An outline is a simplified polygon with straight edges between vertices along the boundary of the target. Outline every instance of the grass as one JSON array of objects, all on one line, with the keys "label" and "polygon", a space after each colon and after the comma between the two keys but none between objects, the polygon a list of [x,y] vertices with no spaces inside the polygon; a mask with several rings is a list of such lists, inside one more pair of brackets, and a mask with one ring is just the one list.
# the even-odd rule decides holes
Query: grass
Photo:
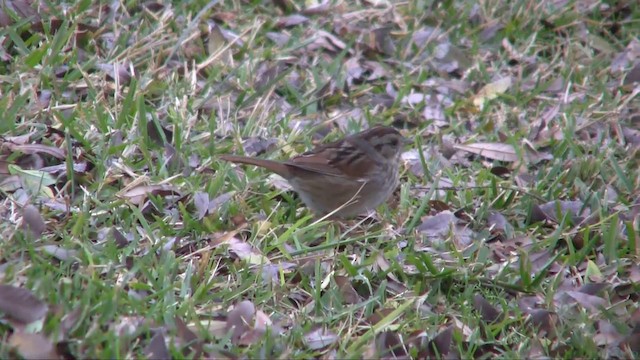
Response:
[{"label": "grass", "polygon": [[[274,2],[241,1],[158,3],[77,3],[64,10],[58,5],[28,10],[19,3],[1,9],[10,20],[1,19],[0,120],[0,210],[6,220],[0,224],[0,283],[8,285],[0,293],[2,356],[85,358],[177,357],[254,358],[502,357],[635,357],[638,351],[639,234],[638,85],[628,80],[639,70],[631,55],[637,48],[640,7],[632,1],[593,6],[521,0],[512,2],[492,1],[406,2],[376,6],[336,1],[317,13],[307,12],[303,25],[292,25],[298,4],[285,11]],[[376,123],[393,124],[414,142],[403,156],[401,185],[389,203],[380,207],[374,220],[320,221],[290,192],[262,169],[234,166],[218,160],[217,155],[236,152],[281,160]],[[44,307],[49,310],[35,321],[24,314]],[[461,144],[477,146],[478,150],[460,151]],[[516,157],[518,161],[497,161],[498,156]]]}]

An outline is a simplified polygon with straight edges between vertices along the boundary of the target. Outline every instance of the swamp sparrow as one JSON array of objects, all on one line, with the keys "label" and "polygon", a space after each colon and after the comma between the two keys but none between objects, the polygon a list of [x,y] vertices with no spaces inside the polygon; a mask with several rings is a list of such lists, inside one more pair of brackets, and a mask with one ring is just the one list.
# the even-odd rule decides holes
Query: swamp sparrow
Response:
[{"label": "swamp sparrow", "polygon": [[307,206],[313,211],[322,215],[330,213],[334,216],[343,218],[357,216],[375,208],[387,199],[398,186],[400,157],[402,149],[409,141],[393,128],[385,126],[376,126],[367,130],[346,137],[335,142],[319,146],[312,150],[282,162],[257,158],[231,155],[220,155],[221,159],[236,163],[248,164],[262,167],[285,178]]}]

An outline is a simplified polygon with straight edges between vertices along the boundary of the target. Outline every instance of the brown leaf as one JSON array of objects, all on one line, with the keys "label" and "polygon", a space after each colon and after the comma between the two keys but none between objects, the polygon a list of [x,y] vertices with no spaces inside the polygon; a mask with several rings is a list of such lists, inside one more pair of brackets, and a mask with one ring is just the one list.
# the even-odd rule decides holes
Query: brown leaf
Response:
[{"label": "brown leaf", "polygon": [[164,336],[162,332],[158,331],[152,338],[148,345],[144,349],[144,353],[147,358],[152,359],[172,359],[172,357],[168,350],[166,345]]},{"label": "brown leaf", "polygon": [[199,191],[193,194],[193,202],[197,212],[196,217],[197,220],[201,220],[207,214],[209,207],[209,197],[208,193]]},{"label": "brown leaf", "polygon": [[455,244],[459,248],[463,248],[469,245],[473,240],[473,231],[466,226],[463,222],[450,211],[446,210],[439,213],[433,216],[426,216],[421,224],[415,229],[429,241],[435,243],[441,243],[451,236]]},{"label": "brown leaf", "polygon": [[451,228],[457,224],[458,220],[450,210],[444,210],[433,216],[429,216],[425,217],[421,225],[417,227],[417,231],[424,233],[430,237],[437,237],[446,236],[449,232]]},{"label": "brown leaf", "polygon": [[337,53],[346,49],[347,45],[341,40],[337,37],[330,33],[323,30],[314,31],[314,41],[307,46],[309,51],[313,51],[316,49],[321,48],[333,53]]},{"label": "brown leaf", "polygon": [[289,13],[296,9],[295,3],[291,0],[272,0],[272,1],[279,9],[285,13]]},{"label": "brown leaf", "polygon": [[374,52],[384,55],[389,56],[394,55],[396,51],[396,46],[391,35],[392,27],[388,26],[377,28],[367,34],[365,38],[367,43],[361,43],[365,47],[364,51],[367,56],[375,56]]},{"label": "brown leaf", "polygon": [[598,328],[597,333],[593,337],[594,343],[598,346],[616,346],[624,340],[625,336],[620,333],[613,324],[608,321],[604,320],[599,320],[597,328]]},{"label": "brown leaf", "polygon": [[60,341],[55,344],[57,354],[59,359],[64,360],[76,360],[77,358],[72,352],[69,341]]},{"label": "brown leaf", "polygon": [[431,62],[431,66],[437,71],[452,74],[458,74],[470,67],[473,63],[468,51],[451,44],[448,40],[439,43],[435,48],[433,53],[434,57],[433,61]]},{"label": "brown leaf", "polygon": [[509,162],[513,162],[518,161],[518,157],[513,146],[509,144],[497,143],[471,143],[473,144],[461,145],[454,145],[455,148],[461,150],[469,152],[494,160]]},{"label": "brown leaf", "polygon": [[284,28],[296,26],[302,24],[303,24],[309,21],[309,18],[303,15],[299,14],[291,14],[293,15],[286,16],[277,20],[276,25],[276,27],[280,28]]},{"label": "brown leaf", "polygon": [[538,206],[534,204],[531,214],[530,222],[533,223],[545,220],[549,220],[558,223],[566,216],[574,223],[580,222],[591,213],[589,208],[584,206],[583,201],[570,201],[556,200]]},{"label": "brown leaf", "polygon": [[180,196],[180,192],[174,187],[170,185],[139,185],[127,190],[127,191],[120,195],[120,196],[129,200],[132,204],[137,205],[142,205],[149,195],[160,196],[166,196],[175,195]]},{"label": "brown leaf", "polygon": [[504,215],[497,211],[490,211],[487,220],[487,222],[492,232],[495,231],[500,232],[504,232],[509,226],[508,221]]},{"label": "brown leaf", "polygon": [[527,140],[523,141],[524,156],[527,162],[533,164],[537,164],[540,162],[553,160],[553,156],[551,153],[544,151],[539,151],[535,149],[533,145]]},{"label": "brown leaf", "polygon": [[635,129],[628,127],[622,127],[622,131],[625,141],[633,147],[637,149],[640,145],[640,130]]},{"label": "brown leaf", "polygon": [[361,300],[360,295],[356,291],[352,285],[348,277],[337,275],[334,278],[339,288],[342,298],[346,304],[358,304]]},{"label": "brown leaf", "polygon": [[583,307],[590,310],[594,312],[599,312],[607,307],[607,303],[604,299],[600,297],[587,294],[577,291],[567,291],[564,293],[574,300]]},{"label": "brown leaf", "polygon": [[203,343],[193,331],[191,331],[181,318],[175,316],[174,321],[176,326],[178,338],[180,339],[183,346],[187,346],[183,349],[183,353],[186,357],[186,355],[192,354],[194,359],[200,357],[203,351]]},{"label": "brown leaf", "polygon": [[534,309],[530,312],[530,316],[528,322],[537,332],[538,336],[545,338],[551,338],[555,336],[556,329],[556,325],[558,320],[558,315],[545,309]]},{"label": "brown leaf", "polygon": [[627,73],[624,79],[623,84],[623,88],[627,91],[633,91],[633,89],[639,85],[640,85],[640,62],[639,62]]},{"label": "brown leaf", "polygon": [[269,264],[270,260],[260,252],[260,250],[246,242],[236,237],[237,231],[226,233],[216,238],[211,242],[214,247],[224,244],[228,245],[230,251],[231,251],[240,259],[254,265],[260,265]]},{"label": "brown leaf", "polygon": [[13,320],[21,324],[26,325],[43,318],[47,313],[48,309],[48,305],[34,296],[31,291],[27,289],[16,287],[9,285],[0,285],[0,311]]},{"label": "brown leaf", "polygon": [[193,197],[194,206],[195,206],[197,214],[196,215],[196,219],[200,220],[208,214],[213,214],[221,206],[232,198],[235,193],[234,191],[230,191],[222,194],[213,199],[210,200],[208,193],[202,192],[196,192]]},{"label": "brown leaf", "polygon": [[409,359],[408,355],[401,337],[397,332],[389,331],[384,331],[377,335],[375,339],[376,351],[378,358],[383,359]]},{"label": "brown leaf", "polygon": [[3,142],[1,147],[6,147],[9,151],[16,152],[20,152],[26,154],[46,154],[54,157],[60,159],[65,159],[66,155],[65,150],[52,146],[40,144],[15,144],[8,142]]},{"label": "brown leaf", "polygon": [[373,326],[377,324],[393,312],[393,308],[385,308],[377,310],[366,319],[365,323],[368,325]]},{"label": "brown leaf", "polygon": [[221,206],[231,200],[233,196],[235,193],[235,191],[228,191],[230,192],[223,193],[211,200],[210,201],[208,205],[208,212],[209,214],[213,213],[218,210]]},{"label": "brown leaf", "polygon": [[337,335],[326,329],[322,327],[319,327],[304,335],[304,342],[307,348],[311,350],[317,350],[322,349],[335,343],[339,338]]},{"label": "brown leaf", "polygon": [[77,261],[78,250],[66,249],[57,245],[45,245],[38,248],[38,250],[42,251],[52,256],[61,261]]},{"label": "brown leaf", "polygon": [[165,9],[165,5],[153,0],[147,0],[140,5],[143,9],[147,10],[153,13],[159,12]]},{"label": "brown leaf", "polygon": [[502,178],[507,178],[511,175],[512,171],[508,168],[504,166],[494,166],[489,170],[492,174]]},{"label": "brown leaf", "polygon": [[446,329],[442,331],[434,338],[428,343],[427,348],[421,351],[421,357],[430,357],[445,356],[450,354],[451,348],[451,344],[453,336],[453,332],[455,328],[452,324],[446,328]]},{"label": "brown leaf", "polygon": [[172,143],[173,135],[172,131],[163,127],[159,124],[152,120],[148,120],[147,123],[147,134],[150,139],[156,144],[163,147],[166,143]]},{"label": "brown leaf", "polygon": [[310,5],[304,9],[300,10],[303,15],[322,15],[327,13],[331,11],[331,2],[328,0],[323,0],[319,2],[315,1]]},{"label": "brown leaf", "polygon": [[122,249],[128,245],[130,241],[116,228],[112,226],[111,233],[111,234],[115,242],[118,249]]},{"label": "brown leaf", "polygon": [[629,348],[631,351],[636,352],[640,352],[640,326],[636,326],[629,335],[626,336],[622,342],[622,345]]},{"label": "brown leaf", "polygon": [[9,346],[15,348],[22,358],[27,360],[54,359],[59,358],[53,343],[46,337],[40,334],[19,332],[14,332],[9,339]]},{"label": "brown leaf", "polygon": [[231,312],[228,313],[226,327],[227,331],[232,331],[232,335],[231,340],[233,344],[238,344],[243,336],[253,327],[255,315],[256,315],[256,309],[254,305],[251,301],[245,300],[236,305]]},{"label": "brown leaf", "polygon": [[276,32],[268,32],[267,34],[266,32],[266,37],[272,41],[278,46],[280,47],[284,47],[288,42],[290,38],[290,35],[282,33]]},{"label": "brown leaf", "polygon": [[12,0],[10,1],[2,1],[2,5],[0,8],[0,26],[5,27],[11,25],[14,23],[13,19],[5,13],[5,7],[9,9],[22,19],[27,19],[33,24],[41,22],[41,18],[33,7],[33,2],[25,0]]},{"label": "brown leaf", "polygon": [[23,208],[23,226],[30,231],[35,238],[39,238],[43,234],[46,229],[46,225],[43,218],[40,213],[37,207],[33,205],[29,204]]},{"label": "brown leaf", "polygon": [[118,318],[116,322],[110,323],[110,327],[118,336],[122,337],[135,336],[139,334],[147,323],[147,319],[140,315],[126,315]]},{"label": "brown leaf", "polygon": [[260,268],[260,272],[264,281],[267,283],[272,282],[277,284],[280,279],[280,273],[288,274],[298,267],[298,264],[289,262],[280,262],[275,264],[265,264]]},{"label": "brown leaf", "polygon": [[512,81],[511,77],[504,77],[486,85],[477,93],[473,100],[474,105],[480,109],[483,109],[487,102],[495,98],[504,93],[511,87]]},{"label": "brown leaf", "polygon": [[105,73],[109,77],[114,80],[118,84],[123,85],[127,85],[131,80],[132,76],[129,70],[132,69],[132,64],[128,63],[121,64],[119,63],[110,64],[108,63],[97,63],[96,67]]},{"label": "brown leaf", "polygon": [[[42,167],[38,168],[40,171],[55,175],[59,175],[66,174],[67,170],[67,166],[66,162],[61,164]],[[84,161],[80,162],[72,162],[72,169],[74,173],[84,174],[87,170],[88,166],[87,162]]]},{"label": "brown leaf", "polygon": [[600,292],[600,291],[609,287],[610,287],[610,284],[606,283],[589,283],[582,285],[578,290],[579,292],[584,293],[590,295],[595,295]]},{"label": "brown leaf", "polygon": [[[243,150],[246,156],[259,156],[268,152],[276,147],[278,140],[274,138],[269,138],[265,139],[261,137],[250,137],[245,140],[242,143]],[[256,87],[260,87],[259,83],[263,80],[256,80]]]},{"label": "brown leaf", "polygon": [[501,321],[502,316],[501,312],[492,305],[480,294],[476,294],[474,297],[474,301],[473,305],[476,310],[481,314],[482,320],[490,324],[496,323]]},{"label": "brown leaf", "polygon": [[613,73],[618,74],[626,70],[634,64],[634,61],[636,61],[640,52],[640,42],[637,38],[633,38],[628,44],[625,49],[625,50],[612,59],[610,70]]},{"label": "brown leaf", "polygon": [[75,328],[82,316],[84,308],[82,306],[78,306],[70,312],[64,315],[61,320],[60,323],[59,331],[63,338],[69,338],[69,333]]},{"label": "brown leaf", "polygon": [[227,326],[226,316],[217,317],[217,315],[214,319],[201,321],[199,325],[200,326],[208,331],[213,337],[220,338],[225,337],[227,334],[226,328]]},{"label": "brown leaf", "polygon": [[[255,91],[261,92],[278,85],[279,81],[292,71],[292,69],[286,61],[283,60],[272,63],[265,61],[260,64],[256,73],[254,84]],[[268,139],[264,140],[259,137],[251,137],[243,142],[243,147],[245,150],[245,154],[254,156],[259,155],[265,151],[260,149],[267,149],[273,146],[277,141],[277,139]],[[257,149],[254,155],[253,152],[250,148],[257,143]],[[266,145],[261,145],[261,143],[266,143]]]},{"label": "brown leaf", "polygon": [[198,69],[201,69],[218,60],[224,65],[233,65],[233,52],[228,46],[229,42],[224,30],[217,24],[210,21],[208,31],[208,52],[210,56],[205,62],[198,65]]},{"label": "brown leaf", "polygon": [[237,345],[247,346],[255,344],[261,340],[264,336],[266,332],[267,328],[271,328],[274,334],[281,334],[279,327],[273,327],[270,318],[263,312],[259,310],[256,310],[255,317],[255,321],[252,327],[246,332],[242,335]]}]

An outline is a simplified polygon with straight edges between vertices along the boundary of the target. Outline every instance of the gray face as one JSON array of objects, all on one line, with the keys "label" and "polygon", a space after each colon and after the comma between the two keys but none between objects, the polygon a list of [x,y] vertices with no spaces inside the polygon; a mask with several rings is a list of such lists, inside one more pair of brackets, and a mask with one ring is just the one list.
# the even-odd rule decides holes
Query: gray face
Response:
[{"label": "gray face", "polygon": [[406,141],[399,133],[394,132],[390,132],[378,138],[373,140],[375,142],[374,147],[382,156],[388,159],[393,159],[398,158]]},{"label": "gray face", "polygon": [[395,158],[399,156],[401,151],[404,144],[404,140],[401,136],[393,134],[385,136],[385,145],[381,153],[385,157],[391,159]]}]

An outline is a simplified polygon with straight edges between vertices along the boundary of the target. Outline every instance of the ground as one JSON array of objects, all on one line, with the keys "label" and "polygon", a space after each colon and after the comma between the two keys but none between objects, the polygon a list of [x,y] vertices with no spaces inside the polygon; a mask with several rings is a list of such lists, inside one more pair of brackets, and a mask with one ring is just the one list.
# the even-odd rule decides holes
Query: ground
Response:
[{"label": "ground", "polygon": [[[635,1],[377,1],[152,1],[55,3],[6,0],[0,8],[0,210],[2,214],[0,252],[0,357],[47,358],[435,358],[634,358],[640,350],[640,100],[640,5]],[[256,167],[232,165],[219,159],[221,153],[284,159],[376,124],[394,126],[412,142],[402,154],[400,187],[369,219],[324,220],[307,210],[284,180]]]}]

